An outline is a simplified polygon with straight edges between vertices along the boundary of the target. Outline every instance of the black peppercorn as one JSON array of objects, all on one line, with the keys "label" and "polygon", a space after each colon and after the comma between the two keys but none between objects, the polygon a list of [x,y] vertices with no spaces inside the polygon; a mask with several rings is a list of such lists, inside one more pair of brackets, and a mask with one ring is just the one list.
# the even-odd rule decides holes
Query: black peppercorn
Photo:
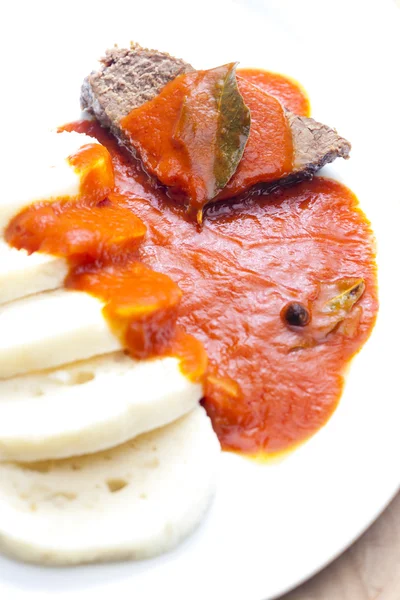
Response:
[{"label": "black peppercorn", "polygon": [[281,312],[281,317],[286,324],[291,326],[302,327],[308,325],[311,319],[310,312],[304,304],[297,302],[288,302],[283,308]]}]

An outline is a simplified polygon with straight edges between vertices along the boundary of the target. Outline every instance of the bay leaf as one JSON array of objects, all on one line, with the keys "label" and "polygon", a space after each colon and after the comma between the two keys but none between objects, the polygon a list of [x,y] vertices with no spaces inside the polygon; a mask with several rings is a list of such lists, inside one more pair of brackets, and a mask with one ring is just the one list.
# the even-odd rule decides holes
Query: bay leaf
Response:
[{"label": "bay leaf", "polygon": [[236,79],[236,63],[230,63],[210,70],[199,72],[190,89],[190,93],[185,97],[177,124],[172,138],[186,150],[191,169],[200,182],[198,198],[192,198],[192,209],[196,212],[197,221],[201,223],[203,206],[212,199],[224,188],[235,172],[243,154],[250,131],[251,115],[239,91]]},{"label": "bay leaf", "polygon": [[250,111],[243,99],[236,81],[236,63],[231,63],[210,70],[196,71],[180,75],[166,85],[156,97],[133,110],[121,120],[121,129],[137,152],[147,172],[156,176],[161,183],[169,187],[169,194],[178,202],[185,203],[190,216],[201,223],[203,207],[223,189],[236,171],[242,157],[250,132]]},{"label": "bay leaf", "polygon": [[337,312],[342,311],[349,312],[353,306],[361,297],[365,289],[365,284],[363,278],[353,279],[343,280],[337,283],[338,291],[339,293],[327,301],[324,307],[324,312]]}]

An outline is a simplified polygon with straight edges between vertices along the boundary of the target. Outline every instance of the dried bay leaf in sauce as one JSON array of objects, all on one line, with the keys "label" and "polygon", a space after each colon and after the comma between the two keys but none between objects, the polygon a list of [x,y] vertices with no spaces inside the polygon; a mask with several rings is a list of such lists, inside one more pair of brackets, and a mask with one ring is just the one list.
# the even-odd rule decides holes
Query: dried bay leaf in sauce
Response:
[{"label": "dried bay leaf in sauce", "polygon": [[199,74],[184,101],[181,113],[173,137],[187,152],[192,170],[203,183],[199,196],[195,199],[197,220],[201,221],[202,207],[204,203],[211,200],[224,188],[235,172],[243,154],[250,130],[250,113],[238,89],[235,72],[237,63],[231,63]]},{"label": "dried bay leaf in sauce", "polygon": [[364,281],[361,277],[360,279],[350,279],[337,282],[338,294],[333,297],[328,301],[326,303],[323,309],[324,312],[338,313],[340,310],[349,311],[362,295],[365,289],[365,285]]},{"label": "dried bay leaf in sauce", "polygon": [[250,131],[250,112],[245,103],[236,82],[236,63],[230,63],[210,70],[184,74],[167,84],[157,97],[134,110],[121,120],[121,126],[138,152],[146,169],[157,177],[162,183],[187,196],[189,213],[201,223],[202,208],[224,188],[235,172],[242,157]]},{"label": "dried bay leaf in sauce", "polygon": [[236,171],[225,187],[218,195],[216,201],[232,198],[249,190],[257,184],[272,182],[284,177],[293,171],[293,164],[294,154],[292,132],[288,122],[285,110],[279,101],[248,81],[238,76],[237,81],[239,89],[251,114],[251,123],[250,134],[241,160]]}]

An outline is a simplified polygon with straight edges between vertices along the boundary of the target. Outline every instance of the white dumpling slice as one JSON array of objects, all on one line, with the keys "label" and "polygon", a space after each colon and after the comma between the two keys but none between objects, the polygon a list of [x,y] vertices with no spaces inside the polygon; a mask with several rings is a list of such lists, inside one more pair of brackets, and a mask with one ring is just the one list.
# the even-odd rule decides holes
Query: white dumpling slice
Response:
[{"label": "white dumpling slice", "polygon": [[64,280],[68,272],[68,262],[63,258],[43,253],[34,253],[30,255],[23,249],[19,250],[9,246],[5,241],[0,239],[0,304],[2,304],[34,294],[63,287]]},{"label": "white dumpling slice", "polygon": [[120,350],[121,346],[120,340],[113,334],[103,314],[104,303],[85,292],[60,289],[30,296],[0,306],[0,379],[4,379],[38,370],[42,370]]},{"label": "white dumpling slice", "polygon": [[0,464],[0,549],[22,560],[46,564],[61,565],[132,558],[139,559],[153,556],[166,551],[175,546],[190,533],[203,517],[214,491],[220,450],[218,441],[203,408],[197,407],[187,415],[165,427],[148,433],[109,451],[74,459],[26,465],[7,463]]},{"label": "white dumpling slice", "polygon": [[0,381],[0,460],[34,461],[93,453],[122,443],[140,434],[162,426],[173,421],[194,408],[203,395],[202,385],[191,381],[182,373],[178,359],[172,357],[135,361],[121,351],[44,372],[35,373]]}]

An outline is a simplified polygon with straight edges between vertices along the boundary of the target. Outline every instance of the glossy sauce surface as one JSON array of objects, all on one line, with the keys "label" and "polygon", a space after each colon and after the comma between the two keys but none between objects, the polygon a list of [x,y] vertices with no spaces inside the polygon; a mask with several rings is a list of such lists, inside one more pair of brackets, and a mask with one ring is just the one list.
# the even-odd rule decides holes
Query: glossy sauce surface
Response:
[{"label": "glossy sauce surface", "polygon": [[310,103],[306,93],[297,82],[287,77],[271,72],[260,69],[238,69],[237,74],[251,83],[257,86],[267,93],[277,98],[286,109],[298,115],[308,117],[310,116]]},{"label": "glossy sauce surface", "polygon": [[[378,308],[373,239],[369,225],[350,190],[336,182],[320,178],[262,197],[252,198],[239,202],[223,202],[208,209],[201,232],[187,219],[183,208],[173,203],[161,187],[154,188],[138,162],[133,161],[97,123],[80,122],[69,128],[97,137],[109,150],[113,158],[116,189],[132,212],[146,224],[148,234],[136,250],[137,258],[150,268],[168,275],[183,291],[178,311],[178,325],[203,343],[209,358],[204,403],[224,448],[253,453],[259,451],[274,453],[294,446],[320,428],[332,413],[339,399],[343,383],[343,372],[351,356],[359,350],[372,329]],[[325,315],[326,304],[361,278],[366,288],[348,317],[336,322],[333,314]],[[314,317],[306,328],[289,328],[281,317],[283,307],[294,300],[309,307]]]},{"label": "glossy sauce surface", "polygon": [[292,169],[293,155],[292,135],[285,114],[279,101],[274,96],[264,94],[258,87],[243,79],[238,78],[238,86],[246,104],[249,108],[251,113],[251,122],[250,133],[242,159],[235,173],[227,185],[219,195],[217,199],[229,199],[244,192],[257,183],[273,181],[290,173]]},{"label": "glossy sauce surface", "polygon": [[[209,156],[217,151],[213,146],[212,128],[213,120],[211,109],[208,105],[209,97],[200,112],[201,122],[192,123],[191,146],[196,148],[196,160],[191,160],[186,147],[177,141],[176,127],[185,104],[185,99],[190,93],[191,86],[199,85],[198,79],[211,72],[201,71],[179,76],[165,86],[161,93],[152,100],[133,110],[120,121],[124,133],[139,153],[148,172],[155,176],[165,185],[184,193],[189,200],[189,212],[195,213],[210,201],[204,183],[212,181],[214,176],[208,163]],[[251,114],[250,133],[241,159],[234,175],[218,195],[218,199],[231,198],[244,192],[256,183],[273,181],[290,173],[292,169],[293,155],[292,135],[281,103],[274,97],[265,93],[248,81],[238,78],[237,82],[240,93]]]}]

